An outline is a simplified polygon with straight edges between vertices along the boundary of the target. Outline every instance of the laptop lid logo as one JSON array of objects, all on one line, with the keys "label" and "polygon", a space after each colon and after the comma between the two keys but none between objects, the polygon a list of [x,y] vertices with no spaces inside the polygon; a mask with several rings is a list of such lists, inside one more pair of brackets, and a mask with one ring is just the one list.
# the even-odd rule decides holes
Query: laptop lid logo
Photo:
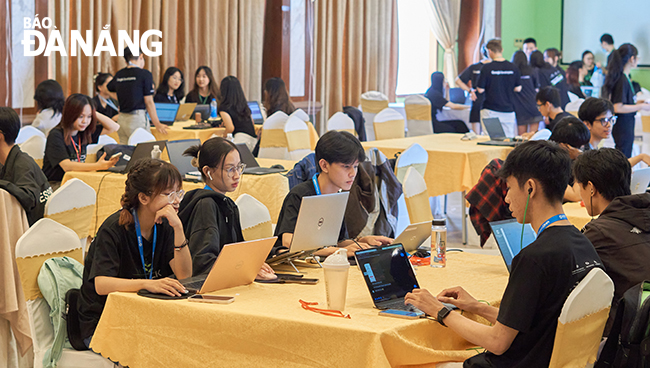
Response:
[{"label": "laptop lid logo", "polygon": [[324,218],[321,217],[318,222],[318,229],[320,230],[322,227],[324,223]]}]

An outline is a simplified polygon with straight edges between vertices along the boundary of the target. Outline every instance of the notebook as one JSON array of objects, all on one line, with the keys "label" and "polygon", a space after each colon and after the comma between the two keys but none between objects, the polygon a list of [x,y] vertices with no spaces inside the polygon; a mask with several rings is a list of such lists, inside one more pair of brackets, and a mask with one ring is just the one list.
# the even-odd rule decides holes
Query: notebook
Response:
[{"label": "notebook", "polygon": [[478,145],[505,146],[516,146],[521,140],[506,136],[499,118],[485,118],[481,120],[490,138],[490,141],[477,142]]},{"label": "notebook", "polygon": [[152,141],[150,142],[138,143],[135,148],[132,156],[130,158],[126,155],[122,156],[123,159],[127,161],[127,164],[113,166],[106,171],[117,173],[127,173],[134,164],[138,161],[145,158],[150,158],[154,145],[158,145],[162,153],[165,150],[167,141]]},{"label": "notebook", "polygon": [[509,272],[511,271],[511,265],[514,258],[522,249],[531,243],[536,239],[536,235],[531,225],[526,223],[523,227],[523,243],[522,240],[522,224],[518,223],[516,219],[511,219],[507,220],[489,222],[499,249],[503,259]]}]

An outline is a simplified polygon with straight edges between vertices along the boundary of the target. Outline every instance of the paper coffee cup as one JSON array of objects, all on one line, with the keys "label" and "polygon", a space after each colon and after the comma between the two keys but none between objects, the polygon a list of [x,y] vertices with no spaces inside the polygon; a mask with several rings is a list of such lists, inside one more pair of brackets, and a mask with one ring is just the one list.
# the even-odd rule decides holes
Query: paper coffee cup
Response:
[{"label": "paper coffee cup", "polygon": [[348,280],[348,275],[350,266],[347,257],[347,249],[340,249],[331,255],[322,263],[324,270],[326,293],[328,309],[342,311],[345,309],[346,296]]}]

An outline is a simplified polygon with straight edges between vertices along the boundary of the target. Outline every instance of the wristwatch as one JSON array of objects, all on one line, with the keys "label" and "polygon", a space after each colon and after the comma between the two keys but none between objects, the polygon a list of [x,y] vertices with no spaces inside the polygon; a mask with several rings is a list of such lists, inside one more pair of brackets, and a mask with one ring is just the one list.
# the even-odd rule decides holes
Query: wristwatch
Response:
[{"label": "wristwatch", "polygon": [[446,306],[442,306],[444,307],[438,312],[436,320],[443,326],[448,327],[444,324],[443,320],[451,313],[452,309]]}]

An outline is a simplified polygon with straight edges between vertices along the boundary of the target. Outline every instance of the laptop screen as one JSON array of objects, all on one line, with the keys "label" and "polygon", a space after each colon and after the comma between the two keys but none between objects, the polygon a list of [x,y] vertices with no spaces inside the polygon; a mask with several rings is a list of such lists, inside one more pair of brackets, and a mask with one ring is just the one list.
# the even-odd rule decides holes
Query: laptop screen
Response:
[{"label": "laptop screen", "polygon": [[161,103],[155,103],[156,111],[158,118],[161,122],[174,122],[180,105],[179,104]]},{"label": "laptop screen", "polygon": [[497,118],[483,118],[483,122],[491,140],[501,138],[506,138],[503,128],[499,119]]},{"label": "laptop screen", "polygon": [[183,152],[190,147],[196,145],[200,145],[200,139],[186,139],[188,140],[171,141],[167,142],[167,148],[170,161],[179,171],[182,177],[189,172],[199,170],[191,164],[192,157],[188,156],[183,156]]},{"label": "laptop screen", "polygon": [[375,303],[402,298],[409,292],[415,288],[419,288],[418,283],[407,255],[400,243],[388,246],[357,251],[355,254],[358,266],[362,272],[367,284],[372,297]]},{"label": "laptop screen", "polygon": [[521,241],[522,231],[522,225],[518,223],[516,219],[511,219],[507,220],[490,222],[490,225],[503,258],[509,271],[511,270],[512,259],[525,247],[531,243],[536,239],[536,235],[531,225],[526,223],[523,227],[523,242]]},{"label": "laptop screen", "polygon": [[261,121],[263,122],[263,118],[259,104],[257,101],[248,101],[248,107],[250,108],[251,112],[252,119],[256,122]]}]

